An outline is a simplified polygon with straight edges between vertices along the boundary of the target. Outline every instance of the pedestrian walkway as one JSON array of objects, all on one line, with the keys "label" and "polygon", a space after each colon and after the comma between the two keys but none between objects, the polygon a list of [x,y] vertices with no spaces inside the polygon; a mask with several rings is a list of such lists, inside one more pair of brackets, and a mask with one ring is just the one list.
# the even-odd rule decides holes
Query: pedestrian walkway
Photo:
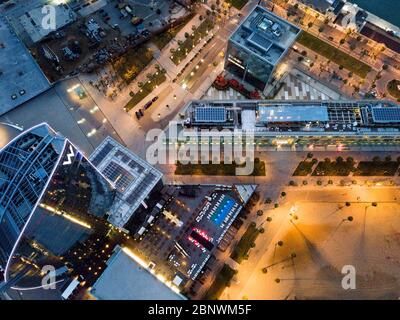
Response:
[{"label": "pedestrian walkway", "polygon": [[276,100],[334,100],[340,98],[340,94],[326,87],[320,83],[312,79],[307,75],[296,69],[291,71],[283,81],[283,86],[274,98]]}]

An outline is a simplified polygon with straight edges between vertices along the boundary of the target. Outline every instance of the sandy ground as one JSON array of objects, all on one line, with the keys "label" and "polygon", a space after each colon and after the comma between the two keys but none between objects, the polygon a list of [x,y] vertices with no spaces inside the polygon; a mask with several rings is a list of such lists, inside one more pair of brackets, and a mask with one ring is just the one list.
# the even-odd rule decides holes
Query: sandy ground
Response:
[{"label": "sandy ground", "polygon": [[[264,224],[266,232],[257,241],[253,254],[256,264],[250,259],[239,266],[239,286],[234,284],[224,292],[224,298],[249,299],[398,299],[400,286],[400,210],[399,203],[393,198],[398,196],[398,189],[351,189],[346,193],[341,189],[327,193],[319,191],[292,191],[288,190],[288,201],[274,212],[275,220],[281,218],[282,222],[278,227],[273,226],[273,222]],[[344,275],[341,271],[344,265],[353,265],[356,271],[356,290],[344,290],[341,285]],[[246,279],[240,278],[240,273],[246,273],[252,267],[251,275]],[[345,206],[346,197],[352,202],[349,208]],[[277,230],[269,241],[267,233],[272,233],[273,229]],[[377,207],[373,207],[369,201],[378,201]],[[278,241],[283,241],[283,246],[277,245]],[[267,274],[261,271],[267,266]],[[291,259],[292,252],[297,256]],[[353,221],[347,220],[351,216]],[[298,219],[293,219],[294,214]]]}]

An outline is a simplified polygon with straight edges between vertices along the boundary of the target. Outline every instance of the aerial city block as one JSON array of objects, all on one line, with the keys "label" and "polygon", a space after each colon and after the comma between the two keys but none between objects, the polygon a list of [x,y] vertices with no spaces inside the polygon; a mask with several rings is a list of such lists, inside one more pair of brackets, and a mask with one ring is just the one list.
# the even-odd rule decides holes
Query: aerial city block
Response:
[{"label": "aerial city block", "polygon": [[398,300],[400,287],[400,1],[323,0],[0,0],[0,300],[187,300],[369,300]]}]

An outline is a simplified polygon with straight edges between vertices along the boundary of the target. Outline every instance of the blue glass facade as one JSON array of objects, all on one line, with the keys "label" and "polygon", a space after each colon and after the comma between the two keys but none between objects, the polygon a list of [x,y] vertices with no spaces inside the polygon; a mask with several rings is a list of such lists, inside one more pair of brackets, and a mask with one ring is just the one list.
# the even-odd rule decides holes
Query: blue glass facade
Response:
[{"label": "blue glass facade", "polygon": [[228,45],[227,58],[225,65],[225,69],[232,74],[245,81],[262,91],[268,83],[274,71],[275,67],[252,53],[230,41],[229,41]]},{"label": "blue glass facade", "polygon": [[29,288],[41,285],[43,265],[51,265],[58,269],[67,263],[73,265],[72,253],[76,248],[84,246],[95,238],[104,237],[109,231],[109,225],[105,219],[114,200],[115,192],[112,186],[96,169],[68,140],[54,132],[51,128],[43,124],[24,133],[0,151],[0,254],[2,266],[6,265],[5,279],[9,280],[18,275],[17,287]]}]

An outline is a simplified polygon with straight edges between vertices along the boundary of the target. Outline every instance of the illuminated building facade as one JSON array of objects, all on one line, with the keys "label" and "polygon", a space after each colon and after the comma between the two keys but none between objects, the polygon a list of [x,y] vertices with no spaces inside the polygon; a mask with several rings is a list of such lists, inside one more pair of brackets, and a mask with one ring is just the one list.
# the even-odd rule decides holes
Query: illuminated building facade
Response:
[{"label": "illuminated building facade", "polygon": [[265,9],[259,6],[257,6],[242,23],[229,40],[225,64],[225,69],[230,73],[247,82],[262,91],[273,79],[276,68],[296,39],[300,31],[300,29]]},{"label": "illuminated building facade", "polygon": [[69,140],[54,131],[46,124],[40,124],[16,136],[0,149],[0,262],[4,269],[5,282],[18,278],[13,287],[20,289],[35,289],[42,286],[43,266],[51,265],[56,269],[68,267],[69,273],[82,274],[79,268],[78,257],[74,258],[74,252],[83,252],[83,248],[93,248],[89,245],[109,233],[110,226],[106,219],[115,196],[115,189]]}]

